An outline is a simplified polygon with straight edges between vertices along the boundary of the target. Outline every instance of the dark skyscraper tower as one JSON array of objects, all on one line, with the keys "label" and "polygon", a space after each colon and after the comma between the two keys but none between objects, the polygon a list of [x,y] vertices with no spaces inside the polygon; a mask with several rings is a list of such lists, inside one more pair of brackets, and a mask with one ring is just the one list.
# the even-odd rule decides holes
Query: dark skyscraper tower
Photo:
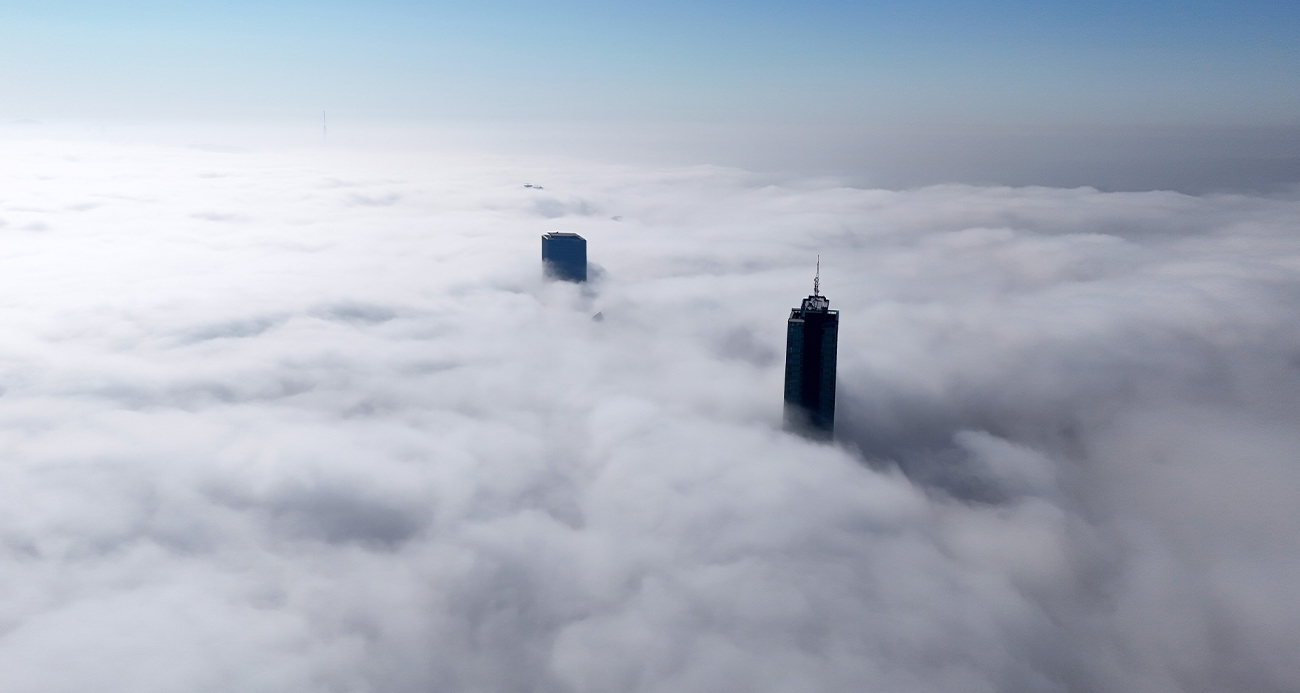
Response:
[{"label": "dark skyscraper tower", "polygon": [[788,322],[785,381],[785,422],[788,429],[816,439],[829,440],[833,436],[834,422],[838,322],[838,311],[829,310],[829,300],[819,294],[819,270],[814,282],[814,293],[803,300],[801,306],[792,310]]},{"label": "dark skyscraper tower", "polygon": [[583,282],[587,281],[587,265],[586,240],[574,233],[552,232],[542,236],[542,257],[545,273],[547,277],[568,281]]}]

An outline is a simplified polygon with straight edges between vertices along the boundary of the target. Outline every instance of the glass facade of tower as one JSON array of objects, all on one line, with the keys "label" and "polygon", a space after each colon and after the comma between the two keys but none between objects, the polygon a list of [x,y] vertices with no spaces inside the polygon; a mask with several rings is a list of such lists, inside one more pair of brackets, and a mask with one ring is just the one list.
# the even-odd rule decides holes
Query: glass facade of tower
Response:
[{"label": "glass facade of tower", "polygon": [[838,311],[829,310],[829,299],[815,294],[804,299],[800,307],[792,310],[788,323],[785,380],[785,424],[788,429],[816,439],[829,440],[833,437],[834,422],[838,323]]},{"label": "glass facade of tower", "polygon": [[575,282],[585,282],[587,278],[587,263],[586,240],[574,233],[552,232],[542,236],[542,257],[545,274],[549,278]]}]

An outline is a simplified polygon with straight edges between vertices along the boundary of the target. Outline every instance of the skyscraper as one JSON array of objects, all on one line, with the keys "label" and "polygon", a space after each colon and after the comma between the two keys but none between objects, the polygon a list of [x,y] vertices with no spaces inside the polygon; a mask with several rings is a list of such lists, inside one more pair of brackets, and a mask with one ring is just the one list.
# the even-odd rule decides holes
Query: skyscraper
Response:
[{"label": "skyscraper", "polygon": [[829,310],[829,299],[819,294],[819,272],[814,281],[814,293],[803,300],[801,306],[792,310],[788,321],[784,405],[784,415],[786,428],[814,439],[827,440],[833,437],[834,421],[838,323],[838,311]]},{"label": "skyscraper", "polygon": [[542,258],[546,277],[568,281],[583,282],[587,281],[587,265],[586,240],[574,233],[552,232],[542,236]]}]

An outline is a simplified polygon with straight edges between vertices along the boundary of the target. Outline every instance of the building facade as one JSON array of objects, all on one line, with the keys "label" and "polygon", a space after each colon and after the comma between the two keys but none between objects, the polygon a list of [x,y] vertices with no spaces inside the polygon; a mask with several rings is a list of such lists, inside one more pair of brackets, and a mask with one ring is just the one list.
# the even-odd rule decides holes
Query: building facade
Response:
[{"label": "building facade", "polygon": [[542,236],[542,258],[545,275],[549,278],[575,282],[585,282],[587,278],[587,263],[586,240],[577,234],[562,232],[552,232]]},{"label": "building facade", "polygon": [[784,403],[784,416],[787,429],[815,439],[829,440],[833,437],[835,413],[838,311],[829,310],[829,299],[819,295],[819,282],[815,279],[814,294],[804,299],[800,307],[792,310],[788,321]]}]

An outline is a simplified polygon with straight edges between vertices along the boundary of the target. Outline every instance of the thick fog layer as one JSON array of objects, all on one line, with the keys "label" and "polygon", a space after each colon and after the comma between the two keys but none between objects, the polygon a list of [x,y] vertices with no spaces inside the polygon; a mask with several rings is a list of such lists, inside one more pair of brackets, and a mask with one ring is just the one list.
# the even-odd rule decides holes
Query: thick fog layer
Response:
[{"label": "thick fog layer", "polygon": [[[1291,198],[1104,192],[1088,189],[933,187],[901,192],[845,188],[814,180],[775,187],[733,169],[620,167],[559,160],[318,151],[283,153],[10,141],[0,146],[0,679],[6,692],[343,691],[936,691],[1283,691],[1300,689],[1300,512],[1300,201]],[[780,431],[785,317],[810,288],[818,254],[824,291],[841,314],[837,444],[813,444]],[[556,229],[586,236],[595,279],[585,287],[541,281],[539,235]]]}]

